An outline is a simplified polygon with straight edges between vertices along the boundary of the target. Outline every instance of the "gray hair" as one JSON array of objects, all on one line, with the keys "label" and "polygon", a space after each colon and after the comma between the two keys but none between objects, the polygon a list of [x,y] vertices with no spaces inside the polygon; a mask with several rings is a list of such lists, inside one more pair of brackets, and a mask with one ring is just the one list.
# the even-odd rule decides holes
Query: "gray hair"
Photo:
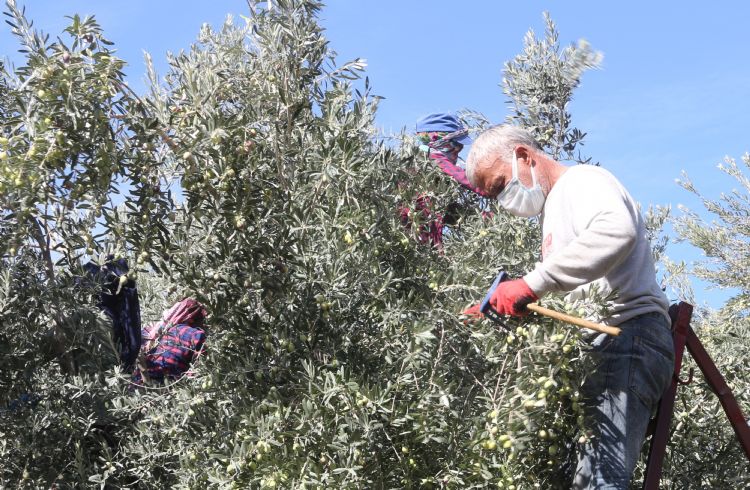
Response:
[{"label": "gray hair", "polygon": [[493,161],[490,157],[497,155],[510,159],[513,149],[519,145],[524,145],[538,151],[544,151],[530,132],[522,128],[507,124],[501,124],[489,128],[475,138],[467,158],[465,172],[467,178],[472,185],[476,185],[474,180],[477,164],[483,168],[490,167]]}]

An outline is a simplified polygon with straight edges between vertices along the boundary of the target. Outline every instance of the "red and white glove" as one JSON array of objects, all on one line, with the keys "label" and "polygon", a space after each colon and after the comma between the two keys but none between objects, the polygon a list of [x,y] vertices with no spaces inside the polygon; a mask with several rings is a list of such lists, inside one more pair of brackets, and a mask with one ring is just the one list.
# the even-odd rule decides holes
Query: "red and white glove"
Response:
[{"label": "red and white glove", "polygon": [[490,299],[490,304],[500,315],[523,316],[529,313],[526,307],[529,303],[539,300],[538,296],[531,290],[523,278],[501,282]]}]

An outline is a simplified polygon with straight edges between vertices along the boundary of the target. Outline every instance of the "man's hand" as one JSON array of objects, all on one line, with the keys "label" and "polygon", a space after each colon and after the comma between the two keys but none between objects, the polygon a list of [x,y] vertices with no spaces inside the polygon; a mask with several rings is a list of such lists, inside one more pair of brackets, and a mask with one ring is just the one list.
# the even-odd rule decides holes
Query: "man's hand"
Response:
[{"label": "man's hand", "polygon": [[490,299],[490,305],[501,315],[523,316],[529,313],[526,305],[539,299],[535,293],[531,290],[525,280],[521,279],[501,282]]},{"label": "man's hand", "polygon": [[466,324],[477,322],[483,318],[483,315],[480,310],[481,304],[477,303],[463,311],[462,314],[468,318],[463,322]]}]

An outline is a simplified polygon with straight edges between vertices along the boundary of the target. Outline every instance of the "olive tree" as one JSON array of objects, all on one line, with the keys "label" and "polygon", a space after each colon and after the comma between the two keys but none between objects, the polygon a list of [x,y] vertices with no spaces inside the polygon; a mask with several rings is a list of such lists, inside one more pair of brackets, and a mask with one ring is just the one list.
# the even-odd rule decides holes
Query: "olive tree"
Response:
[{"label": "olive tree", "polygon": [[[121,72],[124,63],[116,57],[95,19],[75,16],[61,37],[51,42],[48,36],[34,30],[14,1],[7,2],[8,21],[25,57],[20,67],[1,67],[0,125],[0,320],[3,355],[0,361],[0,404],[4,407],[0,431],[3,443],[0,481],[13,483],[36,476],[45,481],[53,481],[59,472],[87,475],[102,451],[114,444],[107,430],[113,420],[104,407],[118,391],[112,391],[112,377],[119,367],[110,324],[96,307],[100,286],[83,272],[82,266],[89,261],[102,263],[110,253],[144,249],[163,235],[159,223],[165,213],[158,210],[163,193],[159,188],[157,162],[144,159],[131,145],[150,138],[143,117],[135,125],[128,114],[138,109]],[[147,215],[148,219],[128,224],[126,229],[118,217]]]},{"label": "olive tree", "polygon": [[[26,65],[4,76],[16,96],[4,111],[13,115],[3,127],[9,146],[2,182],[16,198],[3,200],[4,274],[0,279],[2,332],[9,348],[0,377],[12,391],[0,421],[3,484],[123,487],[399,488],[566,487],[571,477],[577,443],[588,438],[578,392],[584,365],[576,330],[540,317],[508,320],[507,325],[467,324],[460,311],[483,296],[500,266],[516,276],[532,268],[539,248],[538,223],[509,216],[492,204],[454,206],[478,201],[442,174],[405,134],[395,146],[379,137],[374,122],[377,104],[360,59],[339,65],[316,18],[322,5],[312,0],[279,0],[269,4],[250,2],[250,14],[237,23],[230,17],[218,31],[205,25],[191,48],[169,58],[169,69],[162,79],[149,64],[150,91],[142,96],[130,91],[94,19],[72,18],[70,47],[37,34],[12,2],[8,9],[27,52]],[[82,282],[81,263],[92,258],[104,262],[109,254],[127,257],[135,269],[124,279],[139,284],[146,320],[156,320],[160,311],[185,295],[195,297],[210,309],[207,350],[191,374],[169,384],[134,387],[107,345],[107,322],[95,310],[97,288]],[[512,96],[528,90],[550,77],[563,78],[551,104],[564,109],[582,72],[597,59],[586,46],[558,51],[552,22],[542,50],[527,37],[528,67],[551,59],[562,69],[526,77],[523,65],[506,74]],[[555,125],[546,143],[572,153],[583,134],[572,134],[564,112],[544,116],[527,100],[516,115],[540,129]],[[60,351],[41,357],[37,346],[64,324]],[[441,221],[450,210],[441,247],[423,238],[424,228]],[[599,304],[566,305],[561,298],[549,298],[551,307],[587,312]],[[27,81],[40,68],[45,86]],[[31,170],[44,185],[31,193]],[[61,321],[50,325],[46,312],[52,309]],[[72,355],[69,365],[52,362]],[[42,240],[29,231],[40,227]]]},{"label": "olive tree", "polygon": [[747,218],[750,211],[750,179],[747,175],[747,170],[750,166],[750,154],[744,154],[739,164],[735,159],[727,158],[724,163],[718,165],[719,170],[736,181],[736,186],[730,192],[722,193],[719,199],[711,199],[702,195],[687,175],[679,182],[682,187],[700,198],[706,210],[713,218],[710,223],[688,208],[682,208],[683,214],[674,220],[675,228],[679,239],[684,240],[703,251],[706,258],[698,263],[692,268],[691,273],[721,288],[733,288],[739,291],[727,304],[726,308],[747,314],[750,307],[750,223]]},{"label": "olive tree", "polygon": [[[143,104],[161,127],[169,128],[166,162],[184,192],[168,247],[150,256],[159,278],[140,275],[141,281],[161,281],[174,297],[192,294],[212,310],[209,349],[195,381],[179,383],[168,397],[159,388],[126,398],[122,411],[144,406],[142,436],[121,445],[122,455],[153,454],[150,466],[130,465],[125,471],[138,479],[164,478],[188,485],[217,485],[385,487],[540,483],[565,479],[570,470],[574,444],[584,423],[577,401],[577,346],[574,332],[539,319],[525,326],[514,321],[510,335],[487,323],[469,329],[458,314],[470,302],[480,299],[500,264],[517,274],[531,266],[538,244],[536,224],[499,213],[489,222],[479,208],[462,207],[440,249],[420,241],[420,229],[455,202],[468,199],[406,140],[394,149],[378,139],[374,124],[377,97],[370,96],[369,82],[353,85],[363,66],[359,61],[338,66],[316,20],[318,3],[290,1],[259,8],[240,26],[229,20],[219,32],[204,26],[196,46],[172,59],[163,83],[153,74],[154,88]],[[427,197],[432,206],[430,216],[411,209],[407,226],[400,219],[399,210]]]}]

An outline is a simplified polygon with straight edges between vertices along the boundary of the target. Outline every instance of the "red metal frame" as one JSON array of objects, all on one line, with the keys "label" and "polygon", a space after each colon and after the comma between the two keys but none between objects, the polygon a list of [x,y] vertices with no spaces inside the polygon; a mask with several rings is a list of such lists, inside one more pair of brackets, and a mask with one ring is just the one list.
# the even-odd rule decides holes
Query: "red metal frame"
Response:
[{"label": "red metal frame", "polygon": [[662,397],[656,416],[643,486],[644,490],[658,490],[661,476],[678,384],[688,384],[692,378],[692,371],[687,382],[680,381],[679,376],[686,347],[700,369],[713,392],[718,396],[724,410],[746,455],[750,461],[750,427],[741,409],[723,377],[691,327],[690,323],[693,307],[689,304],[682,302],[670,309],[675,352],[675,366],[672,382]]}]

